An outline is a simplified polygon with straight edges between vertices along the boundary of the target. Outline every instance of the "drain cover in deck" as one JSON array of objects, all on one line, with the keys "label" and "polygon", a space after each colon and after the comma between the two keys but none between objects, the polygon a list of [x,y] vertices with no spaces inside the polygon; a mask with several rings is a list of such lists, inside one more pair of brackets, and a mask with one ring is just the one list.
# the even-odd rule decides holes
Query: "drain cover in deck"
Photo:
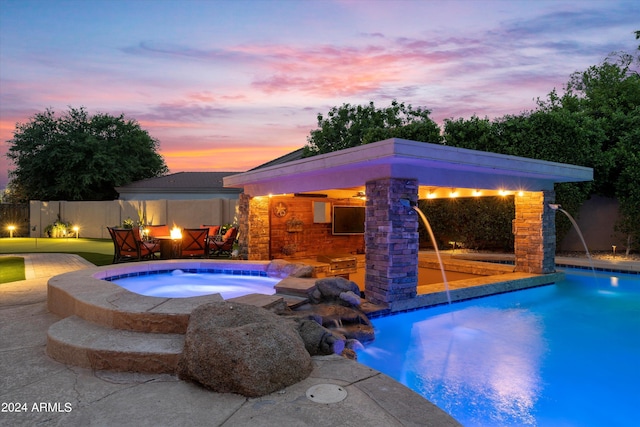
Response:
[{"label": "drain cover in deck", "polygon": [[317,403],[327,404],[340,402],[346,398],[348,392],[343,387],[332,384],[318,384],[309,388],[306,392],[307,398]]}]

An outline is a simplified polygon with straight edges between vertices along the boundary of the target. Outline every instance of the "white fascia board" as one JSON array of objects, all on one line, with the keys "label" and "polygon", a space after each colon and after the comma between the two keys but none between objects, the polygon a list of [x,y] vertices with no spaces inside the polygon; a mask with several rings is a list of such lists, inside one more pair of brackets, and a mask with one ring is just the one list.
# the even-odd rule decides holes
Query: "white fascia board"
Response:
[{"label": "white fascia board", "polygon": [[399,139],[390,139],[378,142],[294,161],[288,163],[230,176],[223,178],[225,187],[243,187],[248,194],[258,195],[312,191],[335,188],[344,188],[364,185],[367,181],[387,177],[410,178],[417,179],[420,185],[446,186],[472,188],[496,188],[497,182],[503,182],[503,188],[521,188],[533,191],[552,189],[555,182],[591,181],[594,173],[591,168],[546,161]]}]

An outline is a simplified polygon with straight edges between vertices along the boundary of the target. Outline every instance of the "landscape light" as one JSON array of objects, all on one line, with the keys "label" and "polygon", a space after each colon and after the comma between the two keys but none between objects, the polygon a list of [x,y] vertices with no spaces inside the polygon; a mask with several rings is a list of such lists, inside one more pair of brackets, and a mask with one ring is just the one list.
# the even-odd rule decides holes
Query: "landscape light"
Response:
[{"label": "landscape light", "polygon": [[73,230],[75,234],[76,240],[78,237],[79,231],[79,227],[74,225]]},{"label": "landscape light", "polygon": [[16,228],[14,225],[10,225],[6,228],[8,228],[10,234],[10,238],[13,238],[13,233]]}]

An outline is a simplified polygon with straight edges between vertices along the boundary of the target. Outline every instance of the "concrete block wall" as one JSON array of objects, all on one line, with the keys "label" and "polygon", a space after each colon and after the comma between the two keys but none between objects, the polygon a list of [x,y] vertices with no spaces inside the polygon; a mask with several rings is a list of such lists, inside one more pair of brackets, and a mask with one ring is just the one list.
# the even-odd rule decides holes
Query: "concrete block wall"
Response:
[{"label": "concrete block wall", "polygon": [[[584,238],[586,244],[590,252],[601,251],[612,252],[612,246],[615,245],[618,253],[623,253],[626,249],[629,243],[625,234],[618,232],[615,228],[616,224],[621,218],[619,207],[619,203],[616,199],[608,198],[596,195],[591,195],[590,199],[584,202],[574,219],[577,223]],[[584,253],[585,249],[581,239],[575,227],[572,227],[562,241],[557,243],[559,251],[575,251]],[[559,211],[556,215],[563,215]]]},{"label": "concrete block wall", "polygon": [[56,221],[59,217],[62,221],[69,222],[80,227],[80,237],[95,238],[110,238],[106,227],[120,226],[125,219],[130,218],[135,221],[139,221],[139,214],[143,215],[147,223],[174,225],[184,228],[196,228],[203,224],[219,225],[237,222],[235,211],[237,200],[233,199],[210,199],[206,200],[164,200],[130,201],[117,200],[111,201],[30,201],[30,237],[45,237],[44,232],[45,228]]}]

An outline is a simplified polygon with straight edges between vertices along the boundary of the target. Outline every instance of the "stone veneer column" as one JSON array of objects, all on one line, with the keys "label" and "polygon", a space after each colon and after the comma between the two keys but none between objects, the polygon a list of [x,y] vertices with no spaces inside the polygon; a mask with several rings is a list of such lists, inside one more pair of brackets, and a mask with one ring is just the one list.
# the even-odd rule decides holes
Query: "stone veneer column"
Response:
[{"label": "stone veneer column", "polygon": [[366,221],[365,238],[366,256],[365,295],[368,301],[378,304],[414,298],[417,293],[418,251],[418,216],[411,206],[417,204],[418,194],[417,179],[384,178],[366,183]]},{"label": "stone veneer column", "polygon": [[239,241],[239,256],[242,259],[255,260],[269,260],[269,197],[255,197],[242,193],[239,198],[238,209]]},{"label": "stone veneer column", "polygon": [[555,272],[555,252],[556,248],[555,213],[548,205],[555,202],[555,191],[543,191],[541,192],[526,192],[521,196],[515,196],[515,212],[514,229],[515,271],[540,274]]}]

